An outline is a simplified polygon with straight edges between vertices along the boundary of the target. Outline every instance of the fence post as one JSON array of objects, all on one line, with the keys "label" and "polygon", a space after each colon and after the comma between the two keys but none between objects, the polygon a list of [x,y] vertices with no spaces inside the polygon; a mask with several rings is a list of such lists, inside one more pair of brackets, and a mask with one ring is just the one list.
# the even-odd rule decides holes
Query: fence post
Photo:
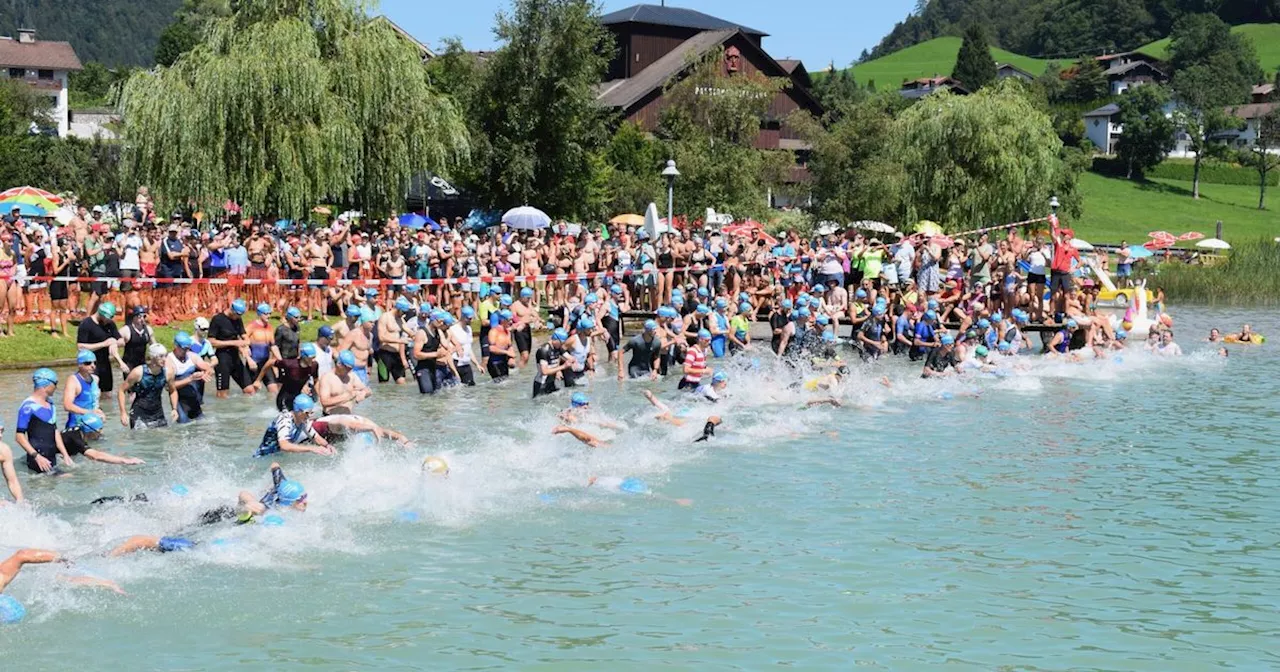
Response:
[{"label": "fence post", "polygon": [[1222,240],[1223,232],[1223,223],[1221,219],[1216,222],[1216,229],[1215,238]]}]

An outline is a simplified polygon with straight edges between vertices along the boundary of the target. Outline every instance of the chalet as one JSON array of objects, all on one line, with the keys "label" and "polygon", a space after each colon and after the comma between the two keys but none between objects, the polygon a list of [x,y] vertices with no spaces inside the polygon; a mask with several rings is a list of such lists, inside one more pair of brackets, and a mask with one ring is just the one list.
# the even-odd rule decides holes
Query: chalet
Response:
[{"label": "chalet", "polygon": [[948,76],[943,77],[936,76],[905,81],[898,94],[907,99],[918,99],[938,91],[947,90],[960,95],[967,95],[971,92],[957,81]]},{"label": "chalet", "polygon": [[1276,96],[1276,86],[1272,83],[1267,83],[1254,86],[1251,91],[1251,103],[1262,103],[1271,102]]},{"label": "chalet", "polygon": [[1135,86],[1150,83],[1167,83],[1169,78],[1156,58],[1140,52],[1124,52],[1096,57],[1102,67],[1107,78],[1111,95],[1118,95]]},{"label": "chalet", "polygon": [[68,100],[69,72],[82,70],[82,66],[72,46],[68,42],[41,40],[37,39],[35,30],[19,29],[17,37],[0,37],[0,72],[9,78],[21,81],[47,99],[51,107],[50,115],[59,136],[64,137],[68,134],[70,122]]},{"label": "chalet", "polygon": [[599,87],[596,101],[602,106],[616,110],[622,118],[636,123],[650,132],[657,129],[665,103],[664,94],[667,85],[683,76],[694,60],[720,49],[724,51],[723,71],[726,75],[745,74],[787,79],[789,83],[771,102],[756,143],[761,149],[785,149],[797,152],[797,165],[791,178],[796,181],[806,181],[808,176],[805,164],[808,147],[783,121],[795,110],[805,110],[816,116],[822,115],[821,105],[811,93],[809,75],[800,62],[790,62],[785,66],[766,52],[762,44],[765,32],[689,9],[655,5],[639,4],[604,15],[600,21],[615,36],[616,52],[608,67],[606,79]]},{"label": "chalet", "polygon": [[997,64],[996,72],[998,81],[1012,77],[1026,82],[1030,82],[1034,80],[1035,76],[1029,72],[1011,64]]},{"label": "chalet", "polygon": [[1242,128],[1216,135],[1214,139],[1234,146],[1238,148],[1249,148],[1255,146],[1262,118],[1280,108],[1280,102],[1273,102],[1269,103],[1255,103],[1225,108],[1227,113],[1241,120],[1245,124]]}]

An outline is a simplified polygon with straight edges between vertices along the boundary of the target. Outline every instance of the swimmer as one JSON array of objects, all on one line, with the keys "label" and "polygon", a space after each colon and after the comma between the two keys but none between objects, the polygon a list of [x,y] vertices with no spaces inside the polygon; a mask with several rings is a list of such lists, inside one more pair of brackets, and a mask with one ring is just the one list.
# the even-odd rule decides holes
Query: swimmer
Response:
[{"label": "swimmer", "polygon": [[356,357],[350,350],[341,350],[335,358],[334,369],[322,375],[316,386],[317,395],[324,414],[350,414],[355,405],[370,396],[371,392],[364,381],[355,374],[357,363]]},{"label": "swimmer", "polygon": [[606,420],[600,419],[591,407],[589,398],[585,393],[577,392],[571,396],[571,406],[559,413],[557,417],[565,424],[575,424],[586,422],[608,429],[621,429],[621,426]]},{"label": "swimmer", "polygon": [[336,414],[323,416],[314,420],[312,426],[316,433],[331,443],[336,440],[348,435],[363,433],[372,433],[376,439],[388,439],[393,440],[406,447],[412,444],[405,435],[393,430],[381,426],[370,419],[362,416],[350,414]]},{"label": "swimmer", "polygon": [[28,564],[42,564],[56,562],[65,562],[59,554],[53,551],[28,548],[19,550],[0,562],[0,624],[13,624],[21,620],[25,615],[25,608],[15,598],[3,594],[4,589],[11,583],[23,567]]},{"label": "swimmer", "polygon": [[676,417],[668,406],[656,398],[656,397],[650,390],[644,390],[641,394],[660,412],[654,418],[660,421],[667,422],[675,426],[682,426],[684,423],[682,419]]},{"label": "swimmer", "polygon": [[1212,328],[1209,333],[1207,340],[1207,342],[1212,343],[1219,343],[1223,341],[1223,338],[1220,332],[1217,328]]},{"label": "swimmer", "polygon": [[1241,331],[1235,338],[1237,342],[1246,343],[1251,343],[1254,339],[1254,335],[1249,324],[1244,324]]},{"label": "swimmer", "polygon": [[[152,343],[147,349],[146,362],[136,367],[127,375],[122,391],[126,398],[132,393],[133,399],[127,414],[122,406],[121,424],[134,430],[140,426],[152,428],[165,427],[171,421],[176,423],[179,419],[179,410],[178,393],[166,370],[165,361],[169,353],[162,344]],[[171,405],[170,418],[166,420],[161,397],[162,392],[167,392]]]},{"label": "swimmer", "polygon": [[282,451],[287,452],[308,452],[326,456],[333,455],[334,451],[328,442],[316,432],[311,419],[312,412],[315,406],[314,400],[308,395],[298,394],[293,401],[293,411],[282,411],[266,430],[254,457],[260,457]]},{"label": "swimmer", "polygon": [[436,476],[447,478],[450,472],[450,468],[447,462],[442,457],[436,456],[428,456],[423,460],[422,467],[423,475]]},{"label": "swimmer", "polygon": [[1178,344],[1174,342],[1174,336],[1171,328],[1160,332],[1160,340],[1159,344],[1154,351],[1161,356],[1179,356],[1183,354],[1182,350]]},{"label": "swimmer", "polygon": [[559,425],[552,429],[552,435],[568,434],[588,447],[595,448],[607,447],[607,443],[601,439],[583,430],[565,425]]},{"label": "swimmer", "polygon": [[725,372],[720,371],[713,374],[709,382],[702,382],[695,390],[693,394],[713,403],[718,402],[727,387],[728,381],[728,377]]},{"label": "swimmer", "polygon": [[707,421],[704,424],[702,435],[694,441],[696,443],[705,441],[715,436],[715,430],[722,422],[719,416],[714,415],[709,417]]},{"label": "swimmer", "polygon": [[671,502],[681,506],[691,506],[693,502],[689,499],[666,497],[653,492],[643,480],[633,477],[603,477],[593,476],[588,479],[587,487],[602,490],[626,494],[643,495],[649,496],[659,500]]},{"label": "swimmer", "polygon": [[950,333],[943,333],[939,339],[939,345],[928,352],[926,358],[921,377],[926,378],[946,376],[956,372],[958,364],[954,348],[955,339]]},{"label": "swimmer", "polygon": [[57,460],[60,456],[66,466],[74,466],[62,441],[61,433],[57,429],[56,409],[50,401],[58,381],[57,373],[47,368],[39,368],[32,375],[34,392],[21,403],[18,412],[15,440],[25,452],[28,469],[35,473],[57,473]]}]

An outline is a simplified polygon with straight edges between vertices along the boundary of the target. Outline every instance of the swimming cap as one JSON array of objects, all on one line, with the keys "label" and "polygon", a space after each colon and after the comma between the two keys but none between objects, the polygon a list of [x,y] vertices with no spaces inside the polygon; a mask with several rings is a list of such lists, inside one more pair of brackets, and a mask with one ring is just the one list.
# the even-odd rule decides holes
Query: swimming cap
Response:
[{"label": "swimming cap", "polygon": [[820,284],[814,286],[811,290],[813,293],[818,294],[825,292],[825,286]]},{"label": "swimming cap", "polygon": [[829,317],[825,314],[819,314],[816,320],[819,325],[827,325],[830,321]]},{"label": "swimming cap", "polygon": [[365,294],[366,297],[375,297],[379,295],[379,289],[372,287],[366,289]]},{"label": "swimming cap", "polygon": [[295,503],[305,496],[305,490],[301,483],[295,480],[286,478],[276,487],[276,494],[280,503],[288,505]]},{"label": "swimming cap", "polygon": [[985,329],[990,328],[991,324],[989,320],[985,318],[980,318],[977,324],[979,328]]},{"label": "swimming cap", "polygon": [[269,304],[265,303],[259,303],[256,308],[256,312],[261,315],[271,315],[272,310]]},{"label": "swimming cap", "polygon": [[978,338],[978,334],[975,329],[969,328],[964,334],[965,339],[970,340],[975,340]]},{"label": "swimming cap", "polygon": [[726,299],[722,298],[717,298],[715,302],[715,306],[717,310],[725,309],[728,307],[728,303]]},{"label": "swimming cap", "polygon": [[790,310],[793,306],[792,301],[788,299],[783,299],[780,304],[780,307],[785,310]]},{"label": "swimming cap", "polygon": [[939,302],[935,299],[929,299],[926,306],[930,309],[934,309],[936,310],[939,306]]},{"label": "swimming cap", "polygon": [[828,329],[823,331],[821,338],[823,342],[831,343],[836,341],[836,335],[834,330]]},{"label": "swimming cap", "polygon": [[315,403],[313,399],[309,395],[303,394],[298,394],[294,399],[294,412],[309,412],[314,409]]},{"label": "swimming cap", "polygon": [[800,314],[799,311],[793,310],[788,314],[788,320],[796,320],[800,318]]},{"label": "swimming cap", "polygon": [[147,349],[147,357],[151,359],[163,357],[168,353],[167,349],[163,344],[157,343],[152,343]]},{"label": "swimming cap", "polygon": [[595,328],[595,323],[593,319],[589,317],[584,316],[579,320],[577,324],[577,328],[581,330],[591,330]]},{"label": "swimming cap", "polygon": [[811,316],[810,310],[806,307],[801,307],[798,312],[800,318],[807,318]]},{"label": "swimming cap", "polygon": [[90,413],[78,417],[78,423],[81,428],[91,433],[101,431],[105,423],[102,417],[96,414]]},{"label": "swimming cap", "polygon": [[673,297],[678,296],[682,297],[684,293],[682,289],[677,287],[671,289],[671,294]]},{"label": "swimming cap", "polygon": [[349,304],[345,310],[345,314],[349,317],[359,317],[361,313],[361,309],[360,306],[353,304]]},{"label": "swimming cap", "polygon": [[801,296],[795,301],[795,306],[799,308],[803,308],[809,306],[809,300],[807,296]]},{"label": "swimming cap", "polygon": [[513,320],[514,316],[511,310],[505,309],[498,312],[500,322],[501,321],[509,321]]},{"label": "swimming cap", "polygon": [[461,315],[464,320],[470,320],[475,317],[475,310],[471,306],[467,305],[461,308]]},{"label": "swimming cap", "polygon": [[235,299],[231,304],[232,311],[238,315],[243,315],[247,309],[247,305],[243,299]]},{"label": "swimming cap", "polygon": [[867,293],[864,289],[859,288],[855,293],[855,298],[865,298],[868,296]]},{"label": "swimming cap", "polygon": [[991,317],[992,321],[998,322],[1003,320],[1003,315],[1000,311],[996,311]]},{"label": "swimming cap", "polygon": [[696,309],[697,313],[705,315],[710,313],[711,311],[710,307],[705,304],[699,304]]},{"label": "swimming cap", "polygon": [[451,314],[446,314],[443,318],[443,323],[447,326],[451,326],[457,322],[457,319]]},{"label": "swimming cap", "polygon": [[726,373],[722,371],[715,373],[712,377],[712,383],[715,384],[725,383],[728,381],[728,377]]},{"label": "swimming cap", "polygon": [[660,306],[656,313],[658,318],[667,318],[674,317],[673,313],[675,313],[674,309],[667,306]]},{"label": "swimming cap", "polygon": [[436,456],[427,456],[424,460],[422,464],[423,471],[434,474],[447,475],[449,472],[449,467],[447,463],[443,458]]},{"label": "swimming cap", "polygon": [[886,309],[883,304],[876,304],[872,309],[872,314],[875,316],[882,316],[886,313]]},{"label": "swimming cap", "polygon": [[926,311],[924,316],[926,320],[937,320],[937,313],[931,309]]},{"label": "swimming cap", "polygon": [[1078,327],[1078,323],[1073,319],[1068,319],[1065,325],[1068,329],[1074,329]]},{"label": "swimming cap", "polygon": [[354,353],[349,350],[344,350],[338,353],[337,362],[341,365],[350,368],[354,368],[356,365],[356,359]]},{"label": "swimming cap", "polygon": [[750,300],[750,295],[746,292],[740,292],[738,297],[740,302],[746,302]]},{"label": "swimming cap", "polygon": [[942,345],[950,345],[954,344],[955,340],[953,336],[949,334],[945,334],[941,337],[940,341]]},{"label": "swimming cap", "polygon": [[98,309],[98,314],[108,319],[113,319],[117,312],[115,305],[111,302],[104,302]]},{"label": "swimming cap", "polygon": [[395,301],[394,306],[397,311],[409,311],[412,307],[412,303],[406,298],[402,296]]},{"label": "swimming cap", "polygon": [[575,392],[571,398],[571,403],[573,407],[581,407],[589,405],[589,400],[586,394],[581,392]]},{"label": "swimming cap", "polygon": [[585,305],[590,305],[596,303],[598,299],[597,295],[593,292],[589,293],[585,296],[583,301]]},{"label": "swimming cap", "polygon": [[171,493],[177,496],[184,496],[189,495],[190,491],[188,487],[182,484],[175,484],[170,487]]},{"label": "swimming cap", "polygon": [[1023,312],[1015,315],[1015,320],[1021,323],[1025,323],[1029,321],[1029,314]]},{"label": "swimming cap", "polygon": [[705,298],[709,297],[709,291],[704,287],[699,287],[697,291],[697,296],[701,298]]},{"label": "swimming cap", "polygon": [[80,350],[77,355],[77,364],[87,364],[96,363],[96,356],[94,352],[87,350]]},{"label": "swimming cap", "polygon": [[975,352],[978,357],[985,357],[989,354],[989,350],[983,345],[980,345],[975,348]]},{"label": "swimming cap", "polygon": [[[534,294],[534,289],[527,287],[523,287],[520,292],[520,298],[532,298]],[[503,297],[509,299],[510,297],[504,294]]]},{"label": "swimming cap", "polygon": [[1002,352],[1006,351],[1011,350],[1012,346],[1010,342],[1001,341],[998,345],[998,350]]},{"label": "swimming cap", "polygon": [[0,624],[14,624],[19,622],[25,617],[26,611],[24,606],[15,598],[9,595],[0,594]]},{"label": "swimming cap", "polygon": [[308,342],[301,345],[299,352],[302,357],[315,358],[318,353],[317,346],[313,343]]},{"label": "swimming cap", "polygon": [[193,344],[192,336],[188,332],[180,331],[174,335],[174,348],[190,349]]},{"label": "swimming cap", "polygon": [[430,321],[443,321],[449,316],[448,312],[442,309],[433,309],[430,314]]},{"label": "swimming cap", "polygon": [[657,331],[658,326],[655,320],[647,320],[643,326],[644,331],[649,332]]},{"label": "swimming cap", "polygon": [[621,491],[632,494],[647,494],[649,489],[645,482],[637,478],[631,477],[627,477],[622,480],[618,487]]},{"label": "swimming cap", "polygon": [[334,336],[333,330],[330,326],[326,325],[322,325],[318,330],[317,335],[318,337],[331,338]]},{"label": "swimming cap", "polygon": [[269,514],[263,518],[261,522],[265,526],[269,526],[276,527],[284,525],[284,520],[281,516],[274,514]]},{"label": "swimming cap", "polygon": [[740,303],[738,307],[738,313],[747,313],[751,312],[752,308],[751,303],[743,301],[745,302]]},{"label": "swimming cap", "polygon": [[[411,283],[404,286],[405,291],[411,293],[418,293],[420,290],[420,285],[415,283]],[[488,293],[487,285],[482,284],[481,289],[481,297]]]},{"label": "swimming cap", "polygon": [[302,315],[299,309],[295,307],[291,306],[286,310],[285,317],[295,319],[300,319]]},{"label": "swimming cap", "polygon": [[[502,294],[500,297],[500,305],[504,306],[508,306],[512,305],[513,301],[511,296],[507,294]],[[522,292],[522,298],[524,298],[523,291]]]},{"label": "swimming cap", "polygon": [[708,340],[712,337],[710,331],[705,329],[698,330],[698,338],[701,340]]},{"label": "swimming cap", "polygon": [[1125,329],[1117,329],[1115,332],[1115,336],[1117,340],[1123,340],[1127,339],[1128,333]]},{"label": "swimming cap", "polygon": [[377,321],[378,317],[375,312],[367,307],[362,307],[360,311],[360,323],[372,323]]},{"label": "swimming cap", "polygon": [[[612,294],[621,295],[625,292],[624,291],[621,285],[614,284],[610,287],[610,291]],[[610,280],[607,277],[606,280]]]},{"label": "swimming cap", "polygon": [[554,331],[551,336],[551,340],[561,342],[565,341],[568,337],[568,333],[565,329],[561,328]]},{"label": "swimming cap", "polygon": [[673,305],[679,306],[684,304],[684,297],[681,295],[674,295],[673,293],[672,300]]},{"label": "swimming cap", "polygon": [[46,368],[39,368],[33,372],[32,379],[36,388],[39,388],[56,384],[58,380],[58,376],[52,369]]}]

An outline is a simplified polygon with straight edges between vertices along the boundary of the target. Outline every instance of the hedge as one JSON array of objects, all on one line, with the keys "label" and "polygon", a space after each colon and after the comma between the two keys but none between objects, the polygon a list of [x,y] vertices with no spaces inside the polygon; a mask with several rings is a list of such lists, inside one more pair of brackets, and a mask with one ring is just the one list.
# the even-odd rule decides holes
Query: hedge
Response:
[{"label": "hedge", "polygon": [[[1208,184],[1219,184],[1249,186],[1257,186],[1259,182],[1257,171],[1250,167],[1213,161],[1207,161],[1201,165],[1201,182]],[[1145,178],[1161,178],[1189,182],[1193,181],[1194,167],[1193,161],[1180,159],[1170,159],[1161,163],[1146,173]],[[1117,158],[1107,157],[1094,157],[1091,168],[1092,172],[1114,177],[1124,177],[1126,173],[1125,164]],[[1268,186],[1280,186],[1280,171],[1273,171],[1268,177]]]}]

